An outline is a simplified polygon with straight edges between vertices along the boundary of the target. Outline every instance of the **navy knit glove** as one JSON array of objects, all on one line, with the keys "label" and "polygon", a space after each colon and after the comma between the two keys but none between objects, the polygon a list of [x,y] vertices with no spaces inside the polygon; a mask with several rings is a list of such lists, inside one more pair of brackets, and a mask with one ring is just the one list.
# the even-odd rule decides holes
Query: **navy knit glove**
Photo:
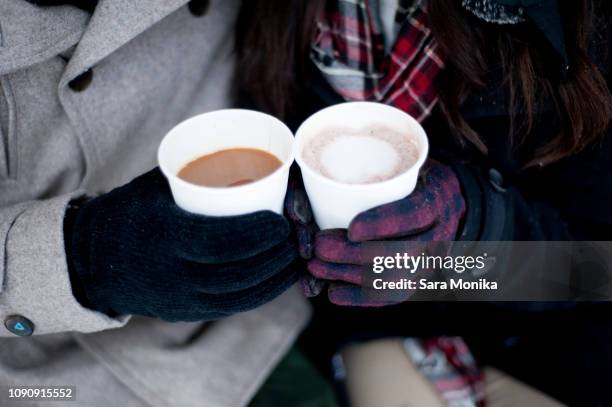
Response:
[{"label": "navy knit glove", "polygon": [[166,180],[159,170],[155,169],[104,195],[75,205],[68,210],[64,226],[66,249],[74,294],[81,304],[109,315],[136,314],[172,321],[191,321],[216,319],[257,307],[277,297],[297,280],[297,272],[292,264],[297,255],[295,244],[289,239],[290,229],[286,219],[271,212],[261,212],[233,217],[209,217],[188,213],[175,205]]}]

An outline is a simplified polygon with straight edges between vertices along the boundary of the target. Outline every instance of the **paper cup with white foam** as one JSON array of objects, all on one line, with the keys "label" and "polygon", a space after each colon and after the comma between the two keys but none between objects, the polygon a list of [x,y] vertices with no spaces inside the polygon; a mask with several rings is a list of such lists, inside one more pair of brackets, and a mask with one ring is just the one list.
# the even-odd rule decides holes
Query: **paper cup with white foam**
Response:
[{"label": "paper cup with white foam", "polygon": [[[294,160],[293,135],[287,126],[277,119],[269,115],[254,111],[238,109],[227,109],[205,113],[191,118],[179,124],[170,131],[161,142],[158,152],[158,161],[161,170],[168,180],[174,200],[178,206],[189,212],[212,216],[232,216],[267,210],[282,214],[284,198],[287,190],[289,169]],[[250,184],[222,188],[202,186],[190,183],[178,177],[179,171],[188,163],[202,156],[232,148],[251,148],[265,151],[277,157],[283,164],[271,174]]]},{"label": "paper cup with white foam", "polygon": [[[358,214],[369,209],[404,198],[414,191],[417,181],[419,172],[427,157],[429,146],[426,134],[421,125],[412,117],[399,109],[383,104],[371,102],[346,102],[326,108],[310,116],[298,129],[295,140],[296,160],[300,166],[307,194],[311,204],[316,222],[321,229],[347,228],[354,217]],[[384,138],[372,137],[368,140],[367,132],[381,126],[405,137],[416,149],[415,160],[406,168],[388,178],[382,176],[380,181],[358,182],[365,172],[376,178],[377,172],[383,173],[400,160],[401,149],[389,144]],[[307,156],[312,153],[313,140],[335,129],[344,129],[352,135],[359,134],[359,137],[349,139],[337,133],[333,142],[328,143],[317,152],[325,168],[314,166]]]}]

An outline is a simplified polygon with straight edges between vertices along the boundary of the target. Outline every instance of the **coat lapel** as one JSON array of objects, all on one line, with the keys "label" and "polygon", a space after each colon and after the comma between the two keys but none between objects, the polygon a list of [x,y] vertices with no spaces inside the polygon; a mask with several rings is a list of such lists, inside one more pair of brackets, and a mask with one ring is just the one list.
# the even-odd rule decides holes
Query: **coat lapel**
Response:
[{"label": "coat lapel", "polygon": [[187,0],[100,0],[79,43],[76,48],[63,76],[62,83],[66,83],[94,65],[120,47],[162,19],[188,2]]},{"label": "coat lapel", "polygon": [[0,75],[15,71],[44,61],[53,57],[77,44],[86,28],[89,17],[88,13],[71,6],[39,7],[22,0],[0,0]]}]

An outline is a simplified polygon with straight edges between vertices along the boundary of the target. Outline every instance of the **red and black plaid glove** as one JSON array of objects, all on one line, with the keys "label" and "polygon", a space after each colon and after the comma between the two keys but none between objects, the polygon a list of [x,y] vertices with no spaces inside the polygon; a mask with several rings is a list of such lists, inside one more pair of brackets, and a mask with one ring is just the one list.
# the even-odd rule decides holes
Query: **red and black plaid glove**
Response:
[{"label": "red and black plaid glove", "polygon": [[[348,230],[329,230],[321,231],[315,236],[313,255],[307,266],[309,273],[317,279],[330,282],[328,295],[331,302],[340,305],[365,306],[379,306],[397,302],[396,300],[382,301],[368,294],[368,289],[363,287],[363,267],[371,258],[371,253],[364,253],[362,245],[369,241],[394,241],[405,242],[407,250],[418,251],[409,255],[417,255],[422,251],[432,253],[450,246],[436,243],[455,240],[466,206],[457,177],[450,167],[434,161],[429,161],[422,170],[421,179],[414,192],[406,198],[369,210],[358,215],[351,223]],[[414,245],[420,241],[423,245]]]}]

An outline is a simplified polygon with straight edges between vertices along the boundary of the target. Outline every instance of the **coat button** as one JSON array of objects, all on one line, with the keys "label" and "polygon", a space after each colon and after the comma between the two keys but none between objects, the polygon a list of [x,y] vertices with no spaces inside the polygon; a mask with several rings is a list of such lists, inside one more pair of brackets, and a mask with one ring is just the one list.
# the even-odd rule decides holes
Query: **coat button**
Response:
[{"label": "coat button", "polygon": [[327,54],[326,53],[323,57],[322,62],[326,67],[330,67],[334,62],[334,58],[331,56]]},{"label": "coat button", "polygon": [[493,168],[492,167],[489,171],[489,181],[493,188],[502,193],[507,191],[505,187],[504,186],[504,180],[503,176],[497,169]]},{"label": "coat button", "polygon": [[210,4],[210,0],[191,0],[188,4],[188,8],[193,15],[199,17],[204,16],[208,11]]},{"label": "coat button", "polygon": [[81,74],[70,81],[68,85],[73,91],[78,92],[84,91],[88,87],[92,81],[93,76],[93,72],[91,68]]},{"label": "coat button", "polygon": [[22,316],[17,315],[13,315],[6,318],[4,323],[6,328],[15,335],[20,336],[31,336],[34,331],[34,324],[28,319]]}]

